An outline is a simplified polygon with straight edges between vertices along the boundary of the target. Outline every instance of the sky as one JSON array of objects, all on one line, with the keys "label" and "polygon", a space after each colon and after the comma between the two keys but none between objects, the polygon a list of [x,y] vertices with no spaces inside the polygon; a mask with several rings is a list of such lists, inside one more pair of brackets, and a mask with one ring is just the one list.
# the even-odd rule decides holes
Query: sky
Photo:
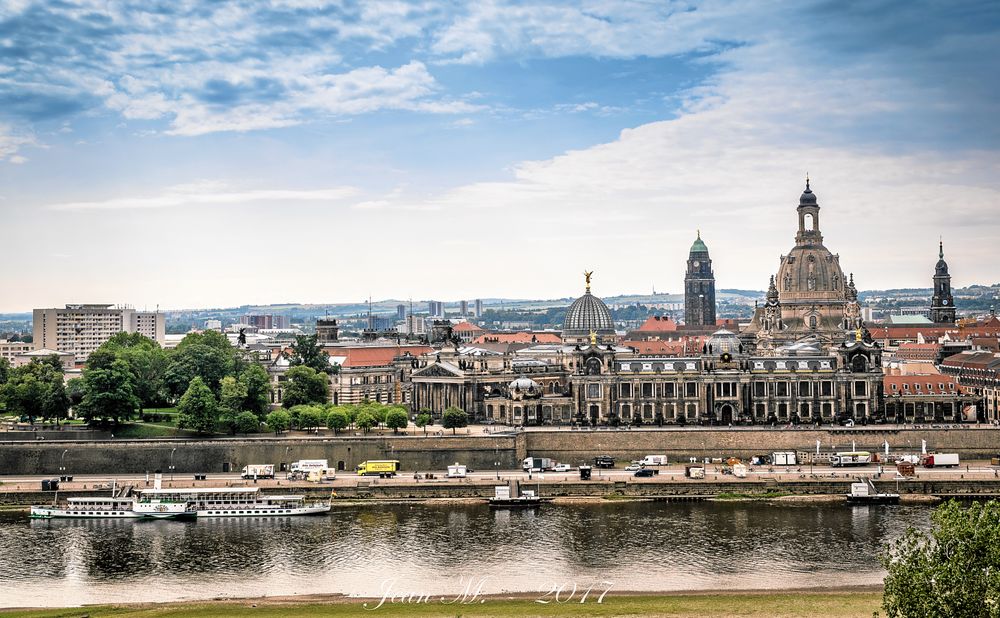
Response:
[{"label": "sky", "polygon": [[166,308],[223,307],[243,304],[356,302],[364,299],[559,298],[583,293],[583,270],[592,270],[594,294],[682,292],[686,256],[699,229],[712,255],[718,288],[761,289],[794,243],[797,204],[807,173],[818,197],[825,242],[862,289],[930,286],[940,237],[956,286],[1000,282],[1000,3],[909,1],[694,2],[613,0],[571,2],[274,0],[257,2],[4,0],[0,13],[0,312],[93,301]]}]

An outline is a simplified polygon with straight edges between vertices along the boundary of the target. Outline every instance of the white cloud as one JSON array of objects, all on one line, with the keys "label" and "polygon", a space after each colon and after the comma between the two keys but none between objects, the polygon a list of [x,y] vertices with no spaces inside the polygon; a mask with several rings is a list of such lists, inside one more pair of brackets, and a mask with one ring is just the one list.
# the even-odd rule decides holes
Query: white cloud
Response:
[{"label": "white cloud", "polygon": [[26,162],[28,159],[18,152],[25,146],[37,145],[37,141],[33,135],[20,131],[16,131],[7,125],[0,123],[0,162],[5,160],[10,163],[19,164]]},{"label": "white cloud", "polygon": [[353,197],[358,193],[357,189],[350,187],[337,187],[307,190],[297,189],[257,189],[235,190],[220,182],[202,182],[174,186],[165,189],[158,194],[112,198],[100,201],[55,203],[48,206],[50,210],[69,211],[92,210],[148,209],[182,206],[216,204],[220,205],[259,202],[270,202],[281,203],[306,201],[327,202],[333,201],[340,202]]}]

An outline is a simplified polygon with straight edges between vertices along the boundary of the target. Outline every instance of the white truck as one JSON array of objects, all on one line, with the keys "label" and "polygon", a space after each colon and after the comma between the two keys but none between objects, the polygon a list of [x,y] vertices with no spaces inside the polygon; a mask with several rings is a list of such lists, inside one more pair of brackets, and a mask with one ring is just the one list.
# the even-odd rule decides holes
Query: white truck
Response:
[{"label": "white truck", "polygon": [[291,472],[296,473],[296,472],[303,473],[316,470],[326,470],[328,467],[328,460],[324,459],[318,459],[316,460],[300,460],[292,463],[290,469]]},{"label": "white truck", "polygon": [[335,478],[336,472],[328,468],[328,460],[324,459],[316,460],[302,460],[291,463],[287,477],[290,480],[305,480],[313,482],[319,482],[323,480],[331,480]]},{"label": "white truck", "polygon": [[548,458],[534,457],[527,457],[522,462],[522,468],[524,471],[539,472],[552,470],[558,462]]},{"label": "white truck", "polygon": [[852,451],[848,452],[838,452],[830,457],[830,463],[832,467],[865,466],[872,462],[872,456],[870,452],[864,451]]},{"label": "white truck", "polygon": [[791,451],[787,451],[783,452],[773,452],[771,459],[772,465],[779,465],[788,466],[797,465],[797,460],[796,453]]},{"label": "white truck", "polygon": [[243,467],[241,475],[243,479],[273,479],[275,475],[275,468],[273,464],[252,464]]},{"label": "white truck", "polygon": [[928,468],[941,467],[955,467],[959,465],[959,455],[955,453],[932,453],[923,457],[922,464],[923,466]]},{"label": "white truck", "polygon": [[447,468],[447,478],[466,478],[467,474],[467,466],[460,464],[456,462],[454,465],[449,465]]},{"label": "white truck", "polygon": [[647,455],[640,461],[640,465],[645,467],[652,466],[663,466],[668,464],[668,459],[666,455]]}]

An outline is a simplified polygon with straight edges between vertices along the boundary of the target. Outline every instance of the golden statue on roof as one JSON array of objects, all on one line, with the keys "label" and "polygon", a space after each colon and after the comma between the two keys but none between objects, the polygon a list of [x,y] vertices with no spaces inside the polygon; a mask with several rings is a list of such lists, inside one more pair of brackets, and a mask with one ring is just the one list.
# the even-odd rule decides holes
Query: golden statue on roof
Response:
[{"label": "golden statue on roof", "polygon": [[585,280],[586,284],[586,288],[589,292],[590,289],[591,279],[594,271],[584,271]]},{"label": "golden statue on roof", "polygon": [[597,334],[594,330],[590,330],[589,337],[591,346],[596,346],[597,344]]}]

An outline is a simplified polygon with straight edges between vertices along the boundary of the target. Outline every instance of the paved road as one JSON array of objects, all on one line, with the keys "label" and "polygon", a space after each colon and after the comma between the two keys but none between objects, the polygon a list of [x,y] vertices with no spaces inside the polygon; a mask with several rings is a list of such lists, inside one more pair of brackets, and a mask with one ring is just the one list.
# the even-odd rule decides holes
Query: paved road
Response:
[{"label": "paved road", "polygon": [[[833,480],[875,475],[879,470],[877,465],[849,468],[807,466],[779,467],[750,466],[747,480],[773,479],[778,480]],[[567,473],[546,472],[530,474],[520,470],[473,471],[464,479],[447,479],[446,471],[421,471],[418,483],[487,483],[514,479],[525,481],[565,482],[580,480],[577,469]],[[953,469],[936,469],[917,468],[918,479],[941,479],[990,480],[1000,478],[1000,471],[984,461],[971,461]],[[656,477],[636,478],[632,472],[621,469],[593,469],[592,481],[666,482],[683,480],[684,467],[677,464],[661,468]],[[107,475],[74,475],[73,482],[61,484],[61,489],[94,489],[96,484],[102,486],[113,481],[120,485],[153,486],[153,475],[137,474]],[[205,487],[239,485],[253,485],[255,481],[242,479],[239,474],[229,473],[206,474],[206,481],[194,481],[191,473],[175,473],[172,480],[169,474],[162,475],[164,486],[184,487],[195,486]],[[378,484],[402,484],[415,482],[413,472],[405,471],[392,479],[380,479],[376,477],[360,477],[350,472],[341,471],[335,480],[324,482],[325,486],[340,487],[357,485],[359,481]],[[0,476],[0,491],[37,490],[42,480],[54,478],[59,475],[30,475],[26,476]],[[706,466],[706,479],[712,481],[737,481],[735,477],[721,473],[721,466],[710,464]],[[292,482],[279,478],[274,480],[257,480],[256,485],[264,487],[297,485],[313,486],[299,481]],[[881,480],[893,480],[896,475],[895,466],[882,466]],[[428,472],[436,475],[433,480],[425,479]]]}]

